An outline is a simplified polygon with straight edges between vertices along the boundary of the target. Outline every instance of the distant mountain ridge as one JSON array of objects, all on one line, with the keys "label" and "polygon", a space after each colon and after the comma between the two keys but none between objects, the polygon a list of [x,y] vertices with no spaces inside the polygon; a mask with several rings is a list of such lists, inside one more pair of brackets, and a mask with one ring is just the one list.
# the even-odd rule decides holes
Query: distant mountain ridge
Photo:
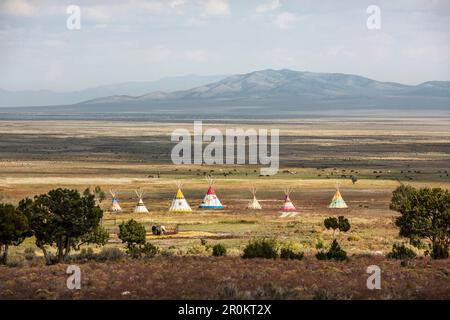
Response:
[{"label": "distant mountain ridge", "polygon": [[164,102],[186,102],[192,100],[199,102],[239,102],[252,103],[270,101],[276,101],[286,103],[299,103],[298,99],[304,99],[304,101],[317,102],[331,100],[377,99],[408,97],[450,98],[450,81],[429,81],[415,86],[389,82],[381,82],[360,76],[348,74],[303,72],[284,69],[282,70],[265,70],[230,76],[219,81],[185,90],[170,92],[154,92],[139,96],[118,96],[104,97],[83,102],[82,104],[118,103],[125,102],[139,103]]},{"label": "distant mountain ridge", "polygon": [[[78,115],[93,114],[103,115],[108,114],[126,113],[156,115],[164,117],[201,117],[223,115],[234,117],[241,115],[258,116],[267,116],[311,114],[315,113],[347,115],[364,114],[389,114],[399,113],[403,114],[418,113],[427,114],[436,111],[440,114],[450,114],[450,81],[428,81],[418,85],[408,85],[392,82],[381,82],[357,75],[337,73],[318,73],[285,69],[279,70],[268,69],[244,74],[233,75],[222,79],[183,90],[177,90],[169,92],[158,90],[139,95],[114,95],[87,100],[76,104],[30,108],[25,108],[29,111],[64,115],[69,113]],[[16,112],[11,107],[8,112]]]},{"label": "distant mountain ridge", "polygon": [[198,86],[217,81],[227,77],[224,75],[218,75],[204,76],[191,74],[191,75],[172,77],[166,77],[155,81],[127,82],[100,86],[76,91],[58,92],[47,90],[37,90],[11,91],[0,89],[0,107],[31,106],[67,105],[102,97],[116,95],[121,95],[140,96],[152,91],[172,91],[189,89]]}]

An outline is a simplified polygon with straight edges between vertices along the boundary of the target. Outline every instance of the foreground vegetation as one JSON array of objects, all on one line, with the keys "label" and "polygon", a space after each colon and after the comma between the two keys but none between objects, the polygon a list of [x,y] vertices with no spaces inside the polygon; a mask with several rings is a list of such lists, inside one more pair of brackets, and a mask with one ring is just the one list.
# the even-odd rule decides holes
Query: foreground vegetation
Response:
[{"label": "foreground vegetation", "polygon": [[[39,262],[28,261],[25,266],[13,268],[0,265],[0,299],[6,299],[209,299],[213,298],[224,299],[450,299],[450,266],[447,260],[433,260],[429,258],[414,259],[406,263],[377,256],[352,256],[349,262],[320,261],[312,256],[307,256],[301,260],[245,259],[238,257],[166,256],[159,256],[149,259],[136,259],[124,257],[110,262],[98,262],[94,260],[78,261],[81,271],[81,290],[69,290],[66,286],[68,264],[45,266]],[[381,290],[367,290],[366,281],[369,275],[365,271],[369,265],[378,265],[381,269]]]}]

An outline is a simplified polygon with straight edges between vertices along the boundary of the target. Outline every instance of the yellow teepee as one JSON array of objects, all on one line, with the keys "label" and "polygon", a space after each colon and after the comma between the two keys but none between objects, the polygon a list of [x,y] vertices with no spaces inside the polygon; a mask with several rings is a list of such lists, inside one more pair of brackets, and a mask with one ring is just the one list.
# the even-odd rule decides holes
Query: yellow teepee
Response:
[{"label": "yellow teepee", "polygon": [[176,193],[175,198],[173,199],[171,204],[169,208],[169,211],[174,212],[191,212],[192,210],[185,198],[181,190],[182,183],[178,182],[177,181],[177,185],[178,189]]}]

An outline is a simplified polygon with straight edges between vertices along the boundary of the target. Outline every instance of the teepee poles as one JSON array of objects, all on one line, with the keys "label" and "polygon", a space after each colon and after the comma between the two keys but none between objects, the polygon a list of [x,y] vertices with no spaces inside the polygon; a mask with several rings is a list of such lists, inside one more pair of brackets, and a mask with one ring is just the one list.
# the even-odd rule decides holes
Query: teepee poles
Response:
[{"label": "teepee poles", "polygon": [[336,189],[336,191],[333,197],[329,206],[329,208],[336,209],[348,208],[348,207],[341,195],[339,187],[339,183],[336,183],[335,187]]},{"label": "teepee poles", "polygon": [[224,207],[216,195],[212,186],[214,182],[214,180],[211,176],[207,176],[206,179],[208,183],[209,187],[207,192],[202,202],[199,206],[200,209],[223,209]]},{"label": "teepee poles", "polygon": [[171,212],[191,212],[192,210],[184,196],[181,189],[183,184],[179,181],[176,182],[177,187],[177,191],[174,198],[173,199],[169,208],[170,213]]},{"label": "teepee poles", "polygon": [[250,190],[251,194],[252,192],[253,198],[249,203],[247,206],[247,209],[254,210],[261,210],[262,208],[259,202],[256,197],[256,191],[257,191],[255,187],[254,187],[250,188]]},{"label": "teepee poles", "polygon": [[290,195],[293,191],[293,189],[291,188],[285,188],[284,190],[284,194],[285,194],[283,206],[281,208],[280,212],[282,213],[281,217],[285,217],[292,216],[296,215],[296,209],[294,205],[290,199]]},{"label": "teepee poles", "polygon": [[134,209],[134,213],[149,213],[149,212],[143,201],[144,191],[139,189],[137,190],[135,190],[136,195],[138,199],[138,203],[136,205]]}]

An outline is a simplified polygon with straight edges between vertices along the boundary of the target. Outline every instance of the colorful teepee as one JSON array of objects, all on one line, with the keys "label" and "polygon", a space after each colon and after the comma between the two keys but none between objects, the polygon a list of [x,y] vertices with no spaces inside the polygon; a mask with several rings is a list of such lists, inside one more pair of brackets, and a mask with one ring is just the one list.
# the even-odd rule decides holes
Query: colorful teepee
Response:
[{"label": "colorful teepee", "polygon": [[149,213],[149,212],[144,203],[142,199],[144,194],[144,192],[140,190],[135,190],[135,192],[139,200],[134,209],[134,213]]},{"label": "colorful teepee", "polygon": [[115,192],[112,190],[110,190],[110,191],[112,198],[112,202],[111,206],[110,211],[114,212],[118,212],[122,211],[122,209],[119,204],[118,199]]},{"label": "colorful teepee", "polygon": [[282,213],[287,212],[292,212],[296,211],[296,209],[292,202],[291,203],[290,197],[289,197],[292,192],[292,189],[288,188],[287,187],[284,191],[285,194],[284,203],[280,210]]},{"label": "colorful teepee", "polygon": [[192,210],[185,198],[181,190],[182,184],[181,182],[177,182],[177,185],[178,189],[176,193],[175,198],[173,199],[171,204],[169,208],[169,211],[174,212],[191,212]]},{"label": "colorful teepee", "polygon": [[199,208],[204,209],[223,209],[224,207],[216,195],[212,187],[214,181],[211,177],[207,177],[207,179],[209,186],[207,193],[203,199],[202,203],[199,206]]},{"label": "colorful teepee", "polygon": [[253,198],[249,203],[247,207],[247,209],[255,210],[259,210],[263,208],[261,206],[260,204],[256,198],[256,188],[252,187],[250,190],[253,196]]},{"label": "colorful teepee", "polygon": [[329,208],[348,208],[348,207],[341,195],[340,190],[339,192],[339,187],[337,184],[336,189],[336,191],[329,206]]}]

